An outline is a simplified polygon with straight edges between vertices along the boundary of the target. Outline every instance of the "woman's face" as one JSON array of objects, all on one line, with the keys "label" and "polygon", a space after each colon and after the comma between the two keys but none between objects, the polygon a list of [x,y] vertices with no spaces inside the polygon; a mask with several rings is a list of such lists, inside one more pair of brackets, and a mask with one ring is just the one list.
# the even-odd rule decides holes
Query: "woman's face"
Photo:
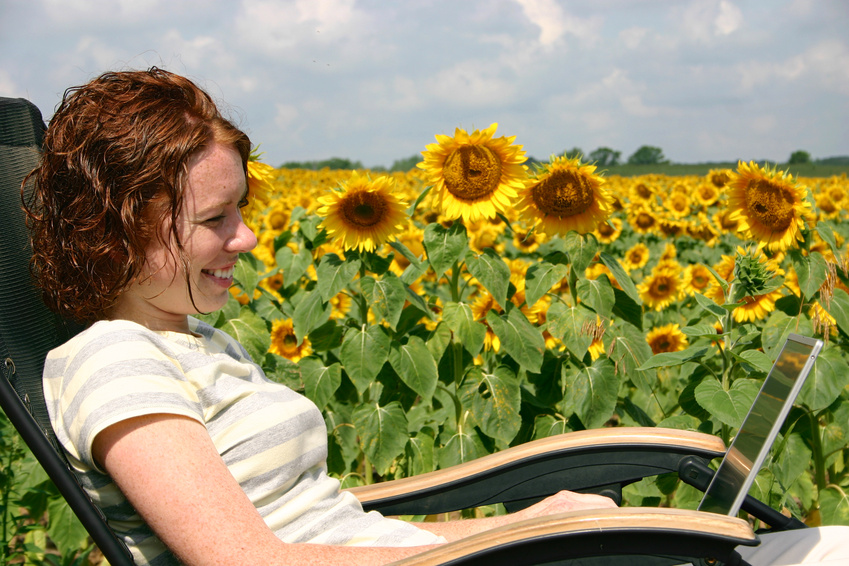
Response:
[{"label": "woman's face", "polygon": [[[119,299],[110,317],[132,320],[155,330],[172,330],[188,332],[187,315],[217,310],[226,303],[233,280],[233,272],[239,253],[251,251],[256,245],[257,239],[241,218],[240,206],[247,194],[246,180],[240,156],[233,147],[215,143],[194,157],[188,168],[182,207],[176,226],[189,265],[184,269],[168,226],[161,227],[163,239],[154,238],[146,250],[146,262],[144,272]],[[187,280],[191,286],[192,296],[188,293]],[[166,247],[161,241],[170,242]]]}]

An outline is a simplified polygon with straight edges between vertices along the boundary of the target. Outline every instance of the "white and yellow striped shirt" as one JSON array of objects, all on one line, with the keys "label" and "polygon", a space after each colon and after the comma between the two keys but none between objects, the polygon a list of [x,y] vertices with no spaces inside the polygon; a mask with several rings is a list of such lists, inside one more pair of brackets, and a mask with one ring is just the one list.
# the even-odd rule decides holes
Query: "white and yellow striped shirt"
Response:
[{"label": "white and yellow striped shirt", "polygon": [[365,513],[354,495],[339,490],[339,482],[326,474],[327,434],[321,412],[311,401],[282,385],[269,381],[236,340],[199,320],[190,318],[192,335],[173,332],[155,332],[130,321],[100,321],[48,354],[44,374],[44,391],[52,424],[82,485],[105,514],[113,529],[126,541],[139,564],[172,564],[177,560],[144,523],[113,482],[92,459],[92,441],[98,433],[114,423],[144,414],[169,413],[193,418],[205,426],[227,466],[274,533],[283,541],[349,545],[406,546],[440,543],[443,539],[402,521],[388,519],[375,512]]}]

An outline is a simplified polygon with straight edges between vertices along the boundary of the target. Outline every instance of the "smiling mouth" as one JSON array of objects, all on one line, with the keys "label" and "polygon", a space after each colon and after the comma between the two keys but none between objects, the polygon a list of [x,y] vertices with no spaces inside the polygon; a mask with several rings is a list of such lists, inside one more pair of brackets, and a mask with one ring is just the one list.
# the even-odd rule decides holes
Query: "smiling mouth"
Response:
[{"label": "smiling mouth", "polygon": [[211,276],[222,279],[228,279],[232,278],[235,270],[235,266],[226,269],[204,270],[201,271],[204,273]]}]

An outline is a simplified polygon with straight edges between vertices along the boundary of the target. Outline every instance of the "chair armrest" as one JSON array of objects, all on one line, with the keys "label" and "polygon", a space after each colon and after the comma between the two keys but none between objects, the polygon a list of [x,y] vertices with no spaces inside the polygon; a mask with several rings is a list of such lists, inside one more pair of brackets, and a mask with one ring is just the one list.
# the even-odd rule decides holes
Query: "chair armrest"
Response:
[{"label": "chair armrest", "polygon": [[591,511],[578,511],[526,520],[467,537],[394,563],[398,566],[430,566],[449,563],[453,565],[485,563],[490,566],[498,564],[541,564],[553,561],[596,556],[659,555],[665,558],[679,558],[683,563],[693,559],[707,558],[734,563],[735,546],[758,546],[760,540],[745,520],[728,516],[689,510],[653,508],[622,508]]},{"label": "chair armrest", "polygon": [[497,503],[506,503],[538,499],[564,489],[576,491],[593,491],[603,486],[615,485],[620,487],[649,476],[670,472],[678,472],[680,461],[689,456],[711,459],[725,454],[725,446],[719,437],[695,432],[651,427],[619,427],[573,432],[533,441],[459,465],[416,476],[350,489],[368,510],[378,510],[385,514],[433,514]]}]

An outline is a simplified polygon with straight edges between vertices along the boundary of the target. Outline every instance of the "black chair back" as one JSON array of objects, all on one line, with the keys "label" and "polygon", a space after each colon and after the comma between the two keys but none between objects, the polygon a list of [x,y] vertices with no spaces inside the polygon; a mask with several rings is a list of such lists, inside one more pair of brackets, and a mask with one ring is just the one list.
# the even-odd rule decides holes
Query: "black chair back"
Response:
[{"label": "black chair back", "polygon": [[79,327],[60,318],[45,307],[29,273],[30,246],[22,206],[21,185],[24,178],[37,164],[45,129],[41,114],[35,106],[25,99],[0,98],[0,374],[0,406],[41,464],[112,566],[133,564],[132,554],[109,527],[101,512],[90,500],[70,470],[50,424],[42,388],[42,370],[47,353],[79,331]]}]

